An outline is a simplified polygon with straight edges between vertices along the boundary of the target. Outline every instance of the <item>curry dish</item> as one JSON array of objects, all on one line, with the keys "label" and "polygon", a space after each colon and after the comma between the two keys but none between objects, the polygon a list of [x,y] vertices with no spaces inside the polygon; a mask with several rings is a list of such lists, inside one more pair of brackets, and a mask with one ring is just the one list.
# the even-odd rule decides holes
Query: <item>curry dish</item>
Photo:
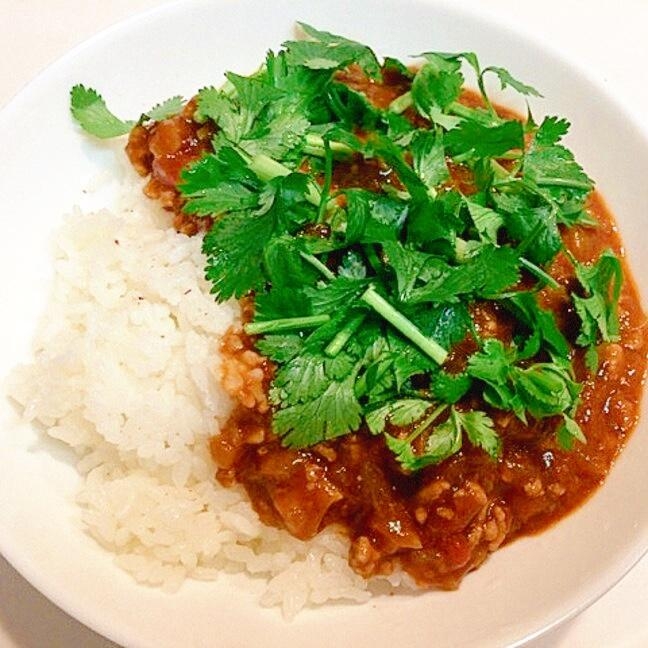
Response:
[{"label": "curry dish", "polygon": [[[523,266],[508,283],[491,290],[472,288],[471,299],[429,299],[430,307],[461,302],[470,321],[460,338],[446,339],[440,364],[444,379],[453,385],[472,370],[471,379],[424,426],[425,408],[405,422],[390,408],[380,424],[368,424],[382,402],[356,386],[354,392],[366,411],[360,423],[307,444],[290,441],[294,426],[277,431],[272,421],[281,411],[274,386],[280,361],[263,353],[263,330],[254,328],[258,299],[269,283],[230,293],[240,298],[243,324],[228,331],[223,342],[223,385],[237,403],[225,427],[210,443],[218,479],[223,485],[242,484],[263,523],[285,528],[300,540],[310,538],[332,524],[350,538],[349,564],[363,577],[388,573],[401,567],[421,586],[453,589],[494,550],[520,536],[541,531],[580,505],[604,480],[637,422],[648,349],[646,323],[613,218],[600,195],[579,178],[572,186],[587,190],[580,209],[559,215],[556,226],[560,239],[551,253]],[[199,195],[186,189],[193,177],[186,171],[217,150],[228,127],[200,94],[172,116],[140,122],[131,130],[126,151],[136,171],[149,178],[144,192],[173,213],[175,228],[190,236],[213,232],[222,214],[188,206]],[[349,90],[344,109],[360,98],[364,115],[394,113],[402,121],[389,120],[389,133],[402,128],[401,142],[416,141],[417,131],[443,131],[449,142],[461,119],[486,114],[491,107],[484,93],[456,89],[456,103],[440,102],[437,111],[406,100],[415,90],[419,73],[386,61],[376,76],[363,65],[344,59],[329,67],[339,101],[342,85]],[[361,142],[338,155],[330,154],[335,135],[325,140],[323,165],[306,155],[292,166],[293,175],[309,174],[336,210],[350,209],[357,189],[397,202],[417,193],[417,182],[408,175],[413,167],[422,178],[426,171],[411,151],[399,156],[386,146],[371,155],[366,148],[378,126],[368,118],[348,129]],[[511,177],[484,190],[484,169],[471,150],[457,144],[444,152],[447,173],[430,193],[434,198],[454,196],[492,218],[495,209],[487,194],[499,201],[524,173],[515,167],[518,148],[485,154],[497,172]],[[380,275],[392,249],[364,235],[349,241],[347,247],[331,243],[336,235],[335,219],[304,219],[291,232],[316,250],[327,279],[347,262],[349,250],[365,259],[369,278]],[[500,369],[484,350],[518,349],[517,372],[539,370],[559,375],[565,406],[520,405],[515,399],[524,389],[504,377],[497,385],[475,369],[476,355],[496,374]],[[454,437],[452,448],[431,459],[433,429],[477,410],[490,441],[468,443]],[[585,327],[582,303],[593,296],[583,279],[603,257],[617,260],[619,272],[610,271],[602,282],[601,302],[609,305],[608,330]],[[521,149],[530,150],[541,143],[538,127],[499,106],[492,114],[492,130],[511,123],[524,130]],[[434,386],[436,373],[412,370],[405,378],[408,397],[438,399]],[[527,240],[513,227],[487,235],[475,218],[481,243],[500,249]],[[427,57],[434,79],[457,74],[456,60]],[[563,344],[567,344],[560,370],[547,368]],[[424,253],[447,255],[445,248],[428,239]],[[535,178],[538,204],[556,198],[537,188],[547,185]],[[309,334],[311,321],[296,333],[285,344],[297,343]],[[361,312],[353,331],[363,330],[374,313]],[[533,295],[535,305],[526,309],[514,294]],[[530,95],[532,89],[501,75],[502,80]],[[547,148],[557,149],[557,138],[543,134]],[[334,37],[310,28],[313,41]],[[510,409],[500,405],[506,394],[512,395]],[[337,116],[344,108],[327,97]],[[560,208],[574,198],[560,194]],[[562,163],[574,161],[561,149]],[[413,291],[423,291],[420,274]],[[296,280],[295,301],[303,295]],[[468,213],[459,205],[452,215]],[[243,85],[233,82],[241,96]]]}]

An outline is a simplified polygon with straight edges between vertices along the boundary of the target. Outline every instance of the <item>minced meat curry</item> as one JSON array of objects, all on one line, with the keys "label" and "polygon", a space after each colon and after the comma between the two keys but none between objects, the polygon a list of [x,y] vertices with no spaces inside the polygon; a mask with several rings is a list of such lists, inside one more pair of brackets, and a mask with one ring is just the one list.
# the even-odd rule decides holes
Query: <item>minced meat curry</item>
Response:
[{"label": "minced meat curry", "polygon": [[[376,73],[365,49],[359,49],[360,63],[341,58],[322,75],[291,42],[283,58],[270,58],[248,85],[234,75],[222,93],[203,91],[174,116],[134,127],[126,150],[137,171],[150,177],[144,191],[174,213],[176,229],[189,235],[216,231],[224,213],[255,205],[257,220],[283,204],[293,220],[285,228],[326,281],[363,281],[360,292],[349,290],[331,310],[302,313],[294,303],[285,318],[262,317],[286,325],[285,348],[275,338],[274,357],[265,355],[261,330],[242,326],[260,319],[258,311],[272,309],[293,287],[289,280],[280,285],[275,256],[260,263],[275,264],[263,280],[250,280],[250,289],[225,288],[226,279],[215,278],[217,298],[241,297],[243,325],[226,333],[223,343],[223,384],[237,403],[225,427],[212,439],[211,450],[221,484],[242,483],[262,521],[306,540],[332,524],[350,538],[350,566],[365,578],[403,568],[422,586],[452,589],[504,542],[545,529],[579,505],[602,483],[637,422],[648,349],[645,320],[612,215],[559,140],[566,126],[552,117],[539,128],[503,109],[493,109],[484,93],[469,92],[457,86],[460,55],[430,55],[416,72],[389,59]],[[324,342],[331,364],[356,332],[381,326],[391,354],[376,360],[348,353],[358,375],[349,406],[362,412],[343,430],[324,426],[325,433],[305,444],[294,441],[300,423],[284,423],[288,411],[309,413],[307,397],[294,398],[284,410],[277,394],[286,389],[280,366],[298,353],[317,321],[326,327],[370,282],[381,282],[380,298],[398,307],[429,337],[444,330],[414,310],[419,305],[468,322],[460,335],[445,336],[437,363],[422,360],[362,303]],[[425,406],[404,423],[395,406],[376,424],[371,417],[386,401],[375,395],[381,376],[398,372],[393,355],[412,358],[422,366],[385,384],[418,408],[422,399],[441,406],[424,426]],[[492,287],[484,277],[465,288],[458,277],[487,247],[490,252],[515,249],[518,253],[512,279]],[[516,379],[537,369],[560,381],[556,398],[566,402],[554,409]],[[228,180],[229,202],[210,213],[210,189],[191,189],[201,173],[221,189],[224,148],[237,170]],[[229,121],[244,114],[243,96],[258,91],[273,96],[254,114],[248,132],[235,134]],[[424,242],[412,252],[421,205],[453,225],[437,236],[424,231]],[[293,266],[295,303],[321,293],[316,279],[305,289],[307,266]],[[310,151],[320,132],[286,116],[302,109],[310,124],[336,122],[319,154]],[[312,98],[304,89],[297,103],[287,103],[283,114],[273,114],[273,101],[282,101],[304,75],[317,87]],[[273,175],[254,166],[263,155],[260,140],[284,166]],[[618,261],[624,279],[618,288],[613,270],[593,277],[601,256]],[[434,435],[454,421],[458,432],[441,452]],[[418,268],[410,286],[395,259],[396,251]],[[594,311],[594,279],[602,286],[599,302],[611,308],[606,316]],[[449,263],[433,293],[430,264]],[[310,29],[311,42],[321,44],[333,36]],[[459,282],[456,297],[438,291],[453,280]],[[478,355],[489,368],[502,379],[475,370]],[[529,95],[532,89],[504,76],[500,80]],[[273,184],[255,203],[259,178]],[[516,131],[519,144],[501,148],[498,143]],[[556,154],[562,170],[543,162],[549,151]],[[350,218],[361,201],[365,225]],[[532,295],[533,306],[522,306],[514,294]],[[390,244],[377,242],[372,232],[381,228]],[[195,164],[214,152],[212,168]],[[507,353],[516,369],[495,362]],[[530,226],[519,220],[520,213],[536,215]],[[240,104],[231,116],[228,105],[238,96]],[[306,316],[303,326],[289,324],[296,316]],[[486,440],[470,436],[476,428],[488,436]],[[398,284],[398,298],[383,287]],[[280,254],[292,259],[290,241]],[[315,184],[299,184],[308,173]],[[347,222],[340,227],[338,215],[347,213]],[[308,208],[320,216],[301,216]],[[479,421],[466,414],[479,411]]]}]

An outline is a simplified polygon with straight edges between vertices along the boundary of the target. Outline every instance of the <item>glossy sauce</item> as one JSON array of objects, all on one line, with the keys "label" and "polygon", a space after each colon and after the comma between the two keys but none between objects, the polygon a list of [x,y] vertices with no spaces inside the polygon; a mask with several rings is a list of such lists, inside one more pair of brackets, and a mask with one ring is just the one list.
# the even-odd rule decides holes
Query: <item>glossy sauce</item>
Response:
[{"label": "glossy sauce", "polygon": [[[603,481],[637,421],[646,363],[646,319],[638,304],[638,295],[624,264],[625,279],[620,302],[621,341],[598,346],[600,365],[595,380],[587,378],[581,357],[575,361],[578,378],[585,381],[577,419],[587,438],[587,445],[575,444],[573,451],[560,450],[553,435],[557,419],[545,419],[526,426],[508,412],[489,410],[503,441],[503,453],[497,462],[467,443],[459,453],[441,464],[410,475],[403,472],[382,440],[364,431],[305,450],[285,449],[270,431],[271,412],[260,413],[253,408],[238,407],[222,433],[212,441],[212,453],[219,467],[218,478],[227,485],[235,481],[243,484],[264,523],[286,528],[298,538],[307,539],[329,524],[336,524],[351,540],[349,560],[354,569],[365,576],[389,573],[398,563],[423,586],[455,588],[465,573],[475,568],[495,549],[518,536],[543,530],[582,503]],[[575,228],[564,235],[569,249],[582,261],[592,261],[607,247],[621,255],[620,242],[610,214],[596,194],[589,202],[589,212],[600,222],[600,228]],[[481,314],[482,326],[488,325],[497,337],[507,337],[507,322],[493,310]],[[544,306],[564,310],[565,291],[544,289]],[[560,257],[553,264],[552,273],[562,285],[571,281],[571,266]],[[240,351],[225,350],[226,363],[244,351],[252,351],[254,342],[239,332]]]},{"label": "glossy sauce", "polygon": [[[528,428],[510,413],[492,409],[468,395],[461,407],[477,406],[490,414],[503,441],[503,451],[497,462],[469,444],[445,462],[410,475],[401,469],[382,439],[363,431],[304,450],[285,449],[271,431],[271,410],[265,395],[273,374],[273,366],[254,350],[254,341],[239,330],[228,331],[223,342],[224,385],[239,403],[221,433],[211,441],[211,451],[218,468],[217,478],[225,485],[241,482],[264,523],[285,528],[297,538],[307,539],[331,524],[350,538],[349,563],[361,575],[387,574],[400,565],[422,586],[453,589],[467,572],[479,566],[497,547],[520,536],[541,531],[577,507],[603,482],[638,418],[648,347],[645,318],[626,263],[620,304],[620,342],[599,345],[599,369],[595,377],[587,377],[580,350],[575,351],[576,377],[584,383],[577,418],[588,440],[568,452],[558,448],[554,436],[557,419],[532,420]],[[182,115],[131,135],[129,155],[137,168],[153,174],[146,191],[176,213],[176,227],[192,235],[200,225],[184,213],[175,187],[180,167],[207,149],[209,140],[191,120],[191,108]],[[613,219],[599,195],[593,194],[586,209],[599,224],[596,228],[575,227],[562,232],[567,248],[582,262],[592,262],[608,247],[623,258],[623,252]],[[554,311],[568,339],[573,319],[567,289],[574,281],[572,265],[560,254],[548,270],[562,287],[540,292],[541,305]],[[399,183],[391,169],[382,163],[356,158],[336,168],[334,179],[336,186],[362,186],[375,190],[385,182]],[[353,68],[340,79],[364,93],[377,105],[386,106],[407,88],[405,81],[396,74],[380,85],[365,78]],[[472,314],[481,335],[508,340],[512,334],[510,318],[493,305],[475,304]],[[470,172],[460,165],[450,165],[453,184],[465,194],[472,191]],[[456,370],[474,348],[469,341],[454,350],[447,363]],[[252,301],[243,300],[243,319],[251,319]],[[462,101],[472,104],[474,96],[465,92]],[[396,435],[405,431],[391,428]]]}]

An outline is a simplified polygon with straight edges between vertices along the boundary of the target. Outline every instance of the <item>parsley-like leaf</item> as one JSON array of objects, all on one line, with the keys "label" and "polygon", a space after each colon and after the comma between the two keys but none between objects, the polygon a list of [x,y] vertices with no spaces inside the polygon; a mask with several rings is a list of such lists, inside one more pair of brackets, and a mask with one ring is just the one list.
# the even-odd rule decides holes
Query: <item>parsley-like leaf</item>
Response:
[{"label": "parsley-like leaf", "polygon": [[265,246],[275,230],[275,223],[273,218],[267,214],[249,214],[245,212],[235,212],[227,215],[217,221],[203,239],[203,252],[206,257],[206,277],[212,284],[212,292],[218,301],[224,301],[232,297],[240,298],[250,291],[261,288],[265,281],[263,263]]},{"label": "parsley-like leaf", "polygon": [[429,190],[434,192],[437,187],[449,179],[449,173],[445,157],[445,151],[443,143],[443,138],[441,134],[428,131],[419,131],[413,138],[411,144],[411,150],[414,169]]},{"label": "parsley-like leaf", "polygon": [[324,31],[320,31],[305,23],[298,23],[309,39],[308,40],[288,41],[283,44],[286,49],[288,63],[293,66],[299,65],[314,69],[335,69],[343,67],[353,62],[358,64],[366,73],[373,77],[378,77],[381,69],[375,55],[369,47],[352,40]]},{"label": "parsley-like leaf", "polygon": [[509,86],[513,88],[518,92],[524,95],[528,95],[538,97],[542,96],[535,88],[520,81],[511,75],[509,71],[504,68],[495,66],[489,66],[482,71],[482,76],[489,72],[494,73],[500,81],[502,90]]},{"label": "parsley-like leaf", "polygon": [[475,158],[498,157],[512,150],[519,150],[523,148],[524,144],[522,123],[515,121],[508,121],[492,126],[469,120],[464,120],[455,128],[446,133],[445,138],[446,145],[451,155],[456,156],[461,155],[465,157],[469,155]]},{"label": "parsley-like leaf", "polygon": [[425,413],[432,406],[431,402],[423,399],[413,398],[408,398],[404,399],[391,401],[367,413],[366,420],[368,426],[371,432],[375,435],[383,433],[388,422],[393,425],[402,427],[407,426],[421,419]]},{"label": "parsley-like leaf", "polygon": [[135,122],[121,120],[109,111],[103,97],[94,89],[78,84],[73,87],[70,92],[70,109],[74,118],[85,131],[101,139],[116,137],[127,133],[135,126]]},{"label": "parsley-like leaf", "polygon": [[145,113],[145,118],[152,121],[159,121],[167,119],[178,114],[182,110],[184,103],[184,99],[180,96],[174,96],[156,105]]},{"label": "parsley-like leaf", "polygon": [[330,381],[323,393],[311,399],[278,409],[275,413],[272,421],[273,431],[282,438],[283,444],[294,447],[302,447],[311,445],[356,431],[360,427],[362,409],[354,394],[354,376],[352,375],[342,382]]},{"label": "parsley-like leaf", "polygon": [[495,429],[493,420],[486,414],[482,411],[476,410],[465,412],[461,412],[453,408],[452,412],[452,416],[458,424],[465,432],[472,445],[482,448],[488,454],[493,458],[497,458],[501,451],[501,440]]},{"label": "parsley-like leaf", "polygon": [[575,262],[576,275],[586,294],[585,298],[574,294],[572,298],[576,312],[581,320],[581,330],[577,339],[577,343],[582,346],[594,345],[599,338],[606,342],[618,340],[619,330],[619,324],[617,306],[623,279],[623,273],[620,261],[611,250],[605,250],[595,264],[587,265]]}]

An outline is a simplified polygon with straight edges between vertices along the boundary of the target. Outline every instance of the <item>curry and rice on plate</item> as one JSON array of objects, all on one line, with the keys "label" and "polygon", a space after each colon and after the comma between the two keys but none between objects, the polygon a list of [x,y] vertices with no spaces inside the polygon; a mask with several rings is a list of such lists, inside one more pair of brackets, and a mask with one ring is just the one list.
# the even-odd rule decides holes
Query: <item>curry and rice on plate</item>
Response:
[{"label": "curry and rice on plate", "polygon": [[[188,103],[175,96],[129,123],[114,117],[96,91],[76,85],[71,94],[72,114],[85,130],[101,138],[128,134],[127,157],[145,181],[143,198],[134,178],[119,213],[71,214],[56,238],[54,295],[36,341],[34,364],[15,370],[10,393],[33,419],[76,450],[84,482],[78,498],[87,528],[138,581],[176,588],[184,578],[215,578],[219,571],[243,570],[269,580],[263,604],[283,606],[286,615],[330,599],[365,600],[379,586],[453,588],[503,543],[547,527],[582,503],[604,479],[636,423],[646,361],[645,321],[612,217],[584,171],[561,141],[570,125],[560,117],[522,118],[491,103],[486,88],[489,77],[525,95],[539,94],[500,67],[482,67],[474,53],[424,53],[415,69],[389,57],[380,62],[367,46],[303,25],[307,39],[289,42],[248,77],[230,73],[222,88],[204,87]],[[479,92],[463,90],[465,69],[474,72]]]}]

